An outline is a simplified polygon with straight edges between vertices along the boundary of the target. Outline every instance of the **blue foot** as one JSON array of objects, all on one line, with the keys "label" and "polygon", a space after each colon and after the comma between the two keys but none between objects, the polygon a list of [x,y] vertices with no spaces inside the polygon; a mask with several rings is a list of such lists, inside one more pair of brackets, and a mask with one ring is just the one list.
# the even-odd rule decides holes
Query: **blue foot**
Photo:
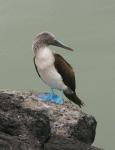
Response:
[{"label": "blue foot", "polygon": [[63,104],[64,102],[64,100],[60,97],[53,93],[54,94],[50,93],[41,93],[43,94],[39,94],[37,97],[44,101],[52,102],[58,104]]},{"label": "blue foot", "polygon": [[63,104],[64,102],[64,100],[60,97],[56,95],[53,95],[52,100],[51,98],[51,102],[58,104]]}]

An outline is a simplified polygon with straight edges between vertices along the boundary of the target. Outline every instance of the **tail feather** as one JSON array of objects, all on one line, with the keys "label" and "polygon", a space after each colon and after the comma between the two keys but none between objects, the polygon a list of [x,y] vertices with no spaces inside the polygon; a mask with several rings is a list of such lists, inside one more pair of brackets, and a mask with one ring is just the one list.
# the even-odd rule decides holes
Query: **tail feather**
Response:
[{"label": "tail feather", "polygon": [[64,90],[64,95],[70,100],[74,102],[76,104],[81,108],[83,105],[84,107],[84,104],[76,94],[75,92],[69,93],[65,91]]}]

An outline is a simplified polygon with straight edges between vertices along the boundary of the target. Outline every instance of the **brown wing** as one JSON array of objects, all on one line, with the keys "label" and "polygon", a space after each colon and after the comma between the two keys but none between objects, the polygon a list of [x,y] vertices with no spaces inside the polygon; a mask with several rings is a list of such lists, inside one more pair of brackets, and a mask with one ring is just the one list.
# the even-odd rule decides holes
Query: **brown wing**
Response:
[{"label": "brown wing", "polygon": [[38,72],[39,78],[40,76],[40,75],[37,68],[35,61],[35,57],[34,55],[33,62],[34,60],[34,64],[37,74]]},{"label": "brown wing", "polygon": [[75,75],[72,68],[70,64],[65,60],[64,59],[61,55],[57,54],[54,54],[55,60],[54,64],[55,66],[55,67],[59,73],[60,74],[61,74],[64,84],[68,86],[72,91],[75,91],[76,86],[75,79]]}]

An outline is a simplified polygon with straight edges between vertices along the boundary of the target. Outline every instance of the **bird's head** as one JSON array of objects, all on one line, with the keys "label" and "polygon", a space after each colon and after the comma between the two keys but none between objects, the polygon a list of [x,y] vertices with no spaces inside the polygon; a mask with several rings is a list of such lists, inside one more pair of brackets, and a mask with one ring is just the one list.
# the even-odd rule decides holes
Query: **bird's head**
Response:
[{"label": "bird's head", "polygon": [[72,48],[66,46],[59,41],[55,39],[57,38],[51,33],[49,32],[41,32],[43,33],[39,33],[35,38],[32,45],[33,50],[39,49],[39,48],[51,45],[60,47],[68,50],[73,51],[73,49],[70,49]]}]

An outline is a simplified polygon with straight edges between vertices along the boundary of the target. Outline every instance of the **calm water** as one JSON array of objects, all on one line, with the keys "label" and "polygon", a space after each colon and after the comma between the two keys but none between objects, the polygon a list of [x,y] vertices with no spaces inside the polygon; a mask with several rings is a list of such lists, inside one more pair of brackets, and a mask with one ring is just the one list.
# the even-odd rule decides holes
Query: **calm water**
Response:
[{"label": "calm water", "polygon": [[94,145],[107,149],[111,150],[115,148],[115,111],[114,107],[115,103],[115,0],[98,0],[94,1],[90,0],[76,0],[67,1],[65,0],[29,0],[0,0],[0,88],[8,89],[45,91],[48,89],[37,76],[34,67],[32,60],[32,55],[31,44],[34,37],[38,32],[45,31],[49,31],[54,33],[57,37],[60,40],[69,46],[76,50],[72,53],[59,48],[51,47],[56,51],[64,56],[72,65],[76,73],[76,78],[78,95],[82,98],[87,105],[82,109],[86,112],[95,116],[98,122],[96,139]]}]

